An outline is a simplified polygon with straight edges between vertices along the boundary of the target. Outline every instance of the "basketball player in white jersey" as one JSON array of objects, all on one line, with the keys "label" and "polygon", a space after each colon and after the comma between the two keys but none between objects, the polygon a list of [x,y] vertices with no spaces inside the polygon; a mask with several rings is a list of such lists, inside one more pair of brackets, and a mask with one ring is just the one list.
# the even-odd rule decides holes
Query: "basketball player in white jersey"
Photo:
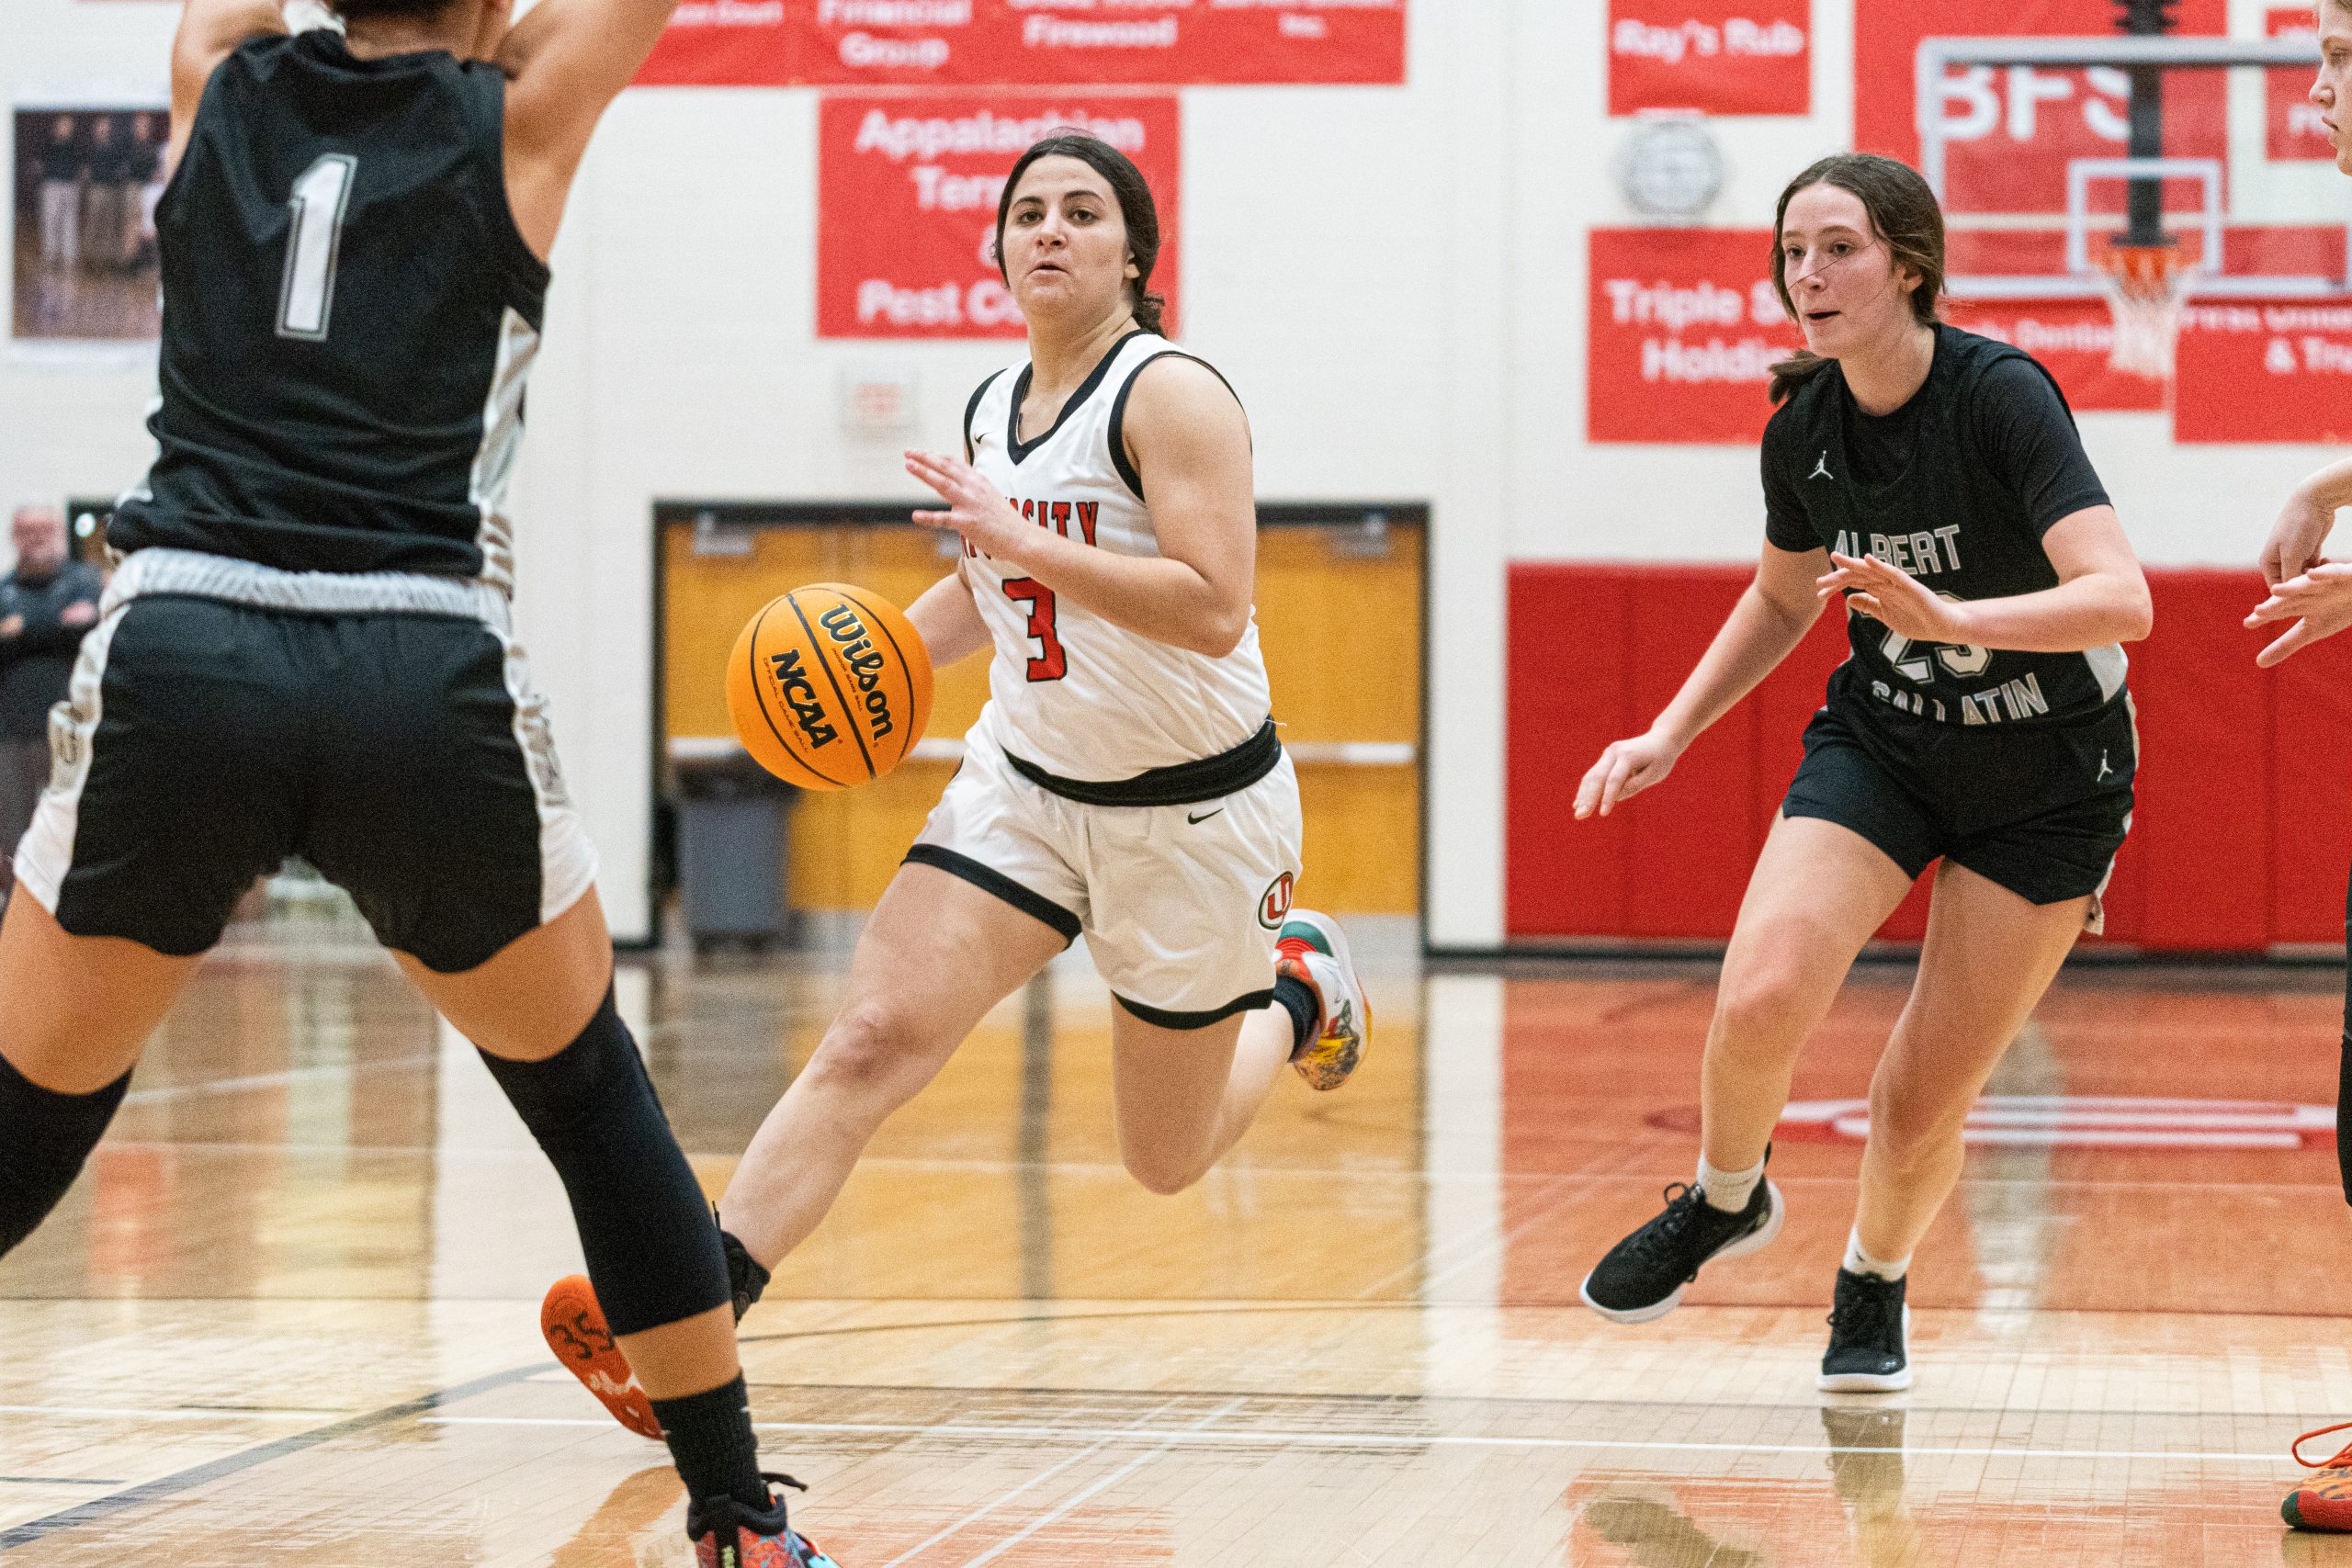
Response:
[{"label": "basketball player in white jersey", "polygon": [[[1221,376],[1156,333],[1161,303],[1147,291],[1159,235],[1149,188],[1126,156],[1090,135],[1040,141],[1014,165],[997,218],[1001,266],[1029,325],[1029,362],[986,379],[967,405],[964,457],[910,452],[907,467],[944,502],[915,520],[962,536],[958,569],[919,598],[910,615],[937,666],[991,649],[990,700],[967,738],[966,759],[859,940],[846,999],[810,1062],[757,1134],[719,1205],[740,1314],[824,1215],[880,1122],[929,1082],[982,1017],[1080,934],[1114,997],[1113,1043],[1117,1131],[1125,1168],[1154,1193],[1193,1185],[1247,1129],[1286,1061],[1317,1089],[1337,1088],[1361,1060],[1372,1021],[1337,924],[1290,904],[1302,849],[1296,777],[1277,739],[1252,614],[1255,511],[1249,427]],[[582,1281],[551,1292],[550,1322],[594,1309]],[[626,1423],[631,1397],[590,1385]]]},{"label": "basketball player in white jersey", "polygon": [[[2343,507],[2352,506],[2352,457],[2326,466],[2306,478],[2290,496],[2266,542],[2259,564],[2269,593],[2246,619],[2248,626],[2292,623],[2256,657],[2260,666],[2271,668],[2311,644],[2352,627],[2352,564],[2328,561],[2321,553]],[[2320,0],[2317,9],[2322,63],[2309,96],[2329,130],[2339,172],[2352,175],[2352,0]],[[2293,1528],[2324,1531],[2352,1531],[2352,1445],[2324,1461],[2281,1502],[2282,1517]],[[2344,1127],[2344,1107],[2352,1098],[2352,988],[2348,988],[2339,1077],[2337,1150],[2346,1200],[2352,1203],[2352,1138]],[[2339,1425],[2308,1434],[2296,1444],[2296,1459],[2304,1439],[2346,1429]],[[2347,898],[2347,930],[2352,930],[2352,896]]]}]

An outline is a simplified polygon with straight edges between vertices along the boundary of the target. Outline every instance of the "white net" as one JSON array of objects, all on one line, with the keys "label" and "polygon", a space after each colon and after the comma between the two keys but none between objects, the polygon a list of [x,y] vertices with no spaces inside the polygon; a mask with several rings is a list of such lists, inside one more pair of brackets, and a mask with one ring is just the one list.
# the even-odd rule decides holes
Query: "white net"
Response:
[{"label": "white net", "polygon": [[2109,365],[2117,371],[2159,380],[2170,379],[2174,372],[2177,344],[2188,287],[2196,269],[2184,264],[2173,247],[2116,244],[2101,258],[2098,277],[2116,326]]}]

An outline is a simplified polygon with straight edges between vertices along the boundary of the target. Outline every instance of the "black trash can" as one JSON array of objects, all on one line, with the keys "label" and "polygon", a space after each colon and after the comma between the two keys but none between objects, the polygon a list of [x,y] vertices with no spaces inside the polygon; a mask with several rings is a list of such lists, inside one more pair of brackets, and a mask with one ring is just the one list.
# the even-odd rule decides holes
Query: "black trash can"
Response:
[{"label": "black trash can", "polygon": [[790,912],[786,895],[785,836],[786,814],[796,791],[763,770],[738,749],[729,755],[675,760],[678,878],[685,929],[697,953],[727,942],[763,948],[790,936]]}]

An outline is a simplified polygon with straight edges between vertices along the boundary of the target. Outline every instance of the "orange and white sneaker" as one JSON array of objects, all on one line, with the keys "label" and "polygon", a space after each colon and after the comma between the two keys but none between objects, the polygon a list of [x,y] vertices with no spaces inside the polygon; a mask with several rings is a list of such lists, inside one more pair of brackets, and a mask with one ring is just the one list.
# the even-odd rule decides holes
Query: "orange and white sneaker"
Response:
[{"label": "orange and white sneaker", "polygon": [[663,1435],[650,1401],[609,1330],[589,1280],[575,1274],[555,1282],[543,1300],[541,1317],[542,1335],[560,1362],[583,1383],[622,1426],[640,1436],[659,1441]]},{"label": "orange and white sneaker", "polygon": [[2352,1428],[2352,1423],[2344,1423],[2317,1429],[2299,1437],[2290,1451],[2296,1461],[2314,1472],[2282,1500],[2280,1511],[2286,1525],[2303,1531],[2352,1532],[2352,1443],[2324,1462],[2304,1459],[2300,1450],[2312,1438]]},{"label": "orange and white sneaker", "polygon": [[1342,931],[1332,918],[1313,910],[1295,909],[1281,929],[1277,945],[1276,976],[1297,978],[1316,995],[1320,1011],[1315,1037],[1292,1054],[1291,1063],[1303,1078],[1317,1091],[1337,1089],[1356,1069],[1369,1043],[1373,1020]]}]

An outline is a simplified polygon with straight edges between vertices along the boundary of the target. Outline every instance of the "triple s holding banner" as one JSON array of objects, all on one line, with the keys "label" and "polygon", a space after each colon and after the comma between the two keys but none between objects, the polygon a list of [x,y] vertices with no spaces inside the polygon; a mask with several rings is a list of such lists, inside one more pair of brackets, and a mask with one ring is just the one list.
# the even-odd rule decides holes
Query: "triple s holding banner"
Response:
[{"label": "triple s holding banner", "polygon": [[[1770,231],[1596,227],[1589,239],[1588,438],[1595,442],[1752,443],[1768,419],[1767,367],[1798,343],[1765,281]],[[1950,303],[1955,323],[2028,350],[2052,370],[2076,411],[2171,411],[2176,441],[2338,443],[2352,436],[2352,300],[2240,301],[2198,296],[2185,310],[2174,378],[2168,382],[2112,368],[2112,316],[2098,298]],[[1608,40],[1611,113],[1804,114],[1810,110],[1810,0],[1611,0]],[[2069,159],[2122,155],[2127,86],[2086,71],[2019,67],[1951,73],[1933,109],[1947,127],[1950,191],[1998,190],[2004,209],[2046,215],[2054,272]],[[1925,36],[2098,35],[2113,30],[2111,0],[1943,0],[1936,6],[1862,5],[1855,12],[1855,145],[1917,163],[1920,155],[1914,61]],[[2268,72],[2266,155],[2274,160],[2329,160],[2328,140],[2306,100],[2308,71]],[[2227,158],[2227,118],[2217,103],[2167,137],[2167,154]],[[2219,36],[2229,32],[2228,0],[2181,0],[2180,32]],[[2273,2],[2262,18],[2271,37],[2312,30],[2310,6]],[[1956,232],[1954,272],[2005,270]],[[2225,91],[2220,74],[2167,85],[2183,100]],[[2294,258],[2293,271],[2340,270],[2340,257]],[[2284,229],[2247,243],[2305,245],[2309,236]]]}]

